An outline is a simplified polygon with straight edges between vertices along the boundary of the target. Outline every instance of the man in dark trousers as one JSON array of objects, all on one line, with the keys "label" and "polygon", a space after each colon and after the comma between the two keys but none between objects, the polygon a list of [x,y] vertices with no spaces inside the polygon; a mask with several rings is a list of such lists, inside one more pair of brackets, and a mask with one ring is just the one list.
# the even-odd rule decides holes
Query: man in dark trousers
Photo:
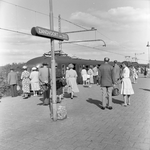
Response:
[{"label": "man in dark trousers", "polygon": [[[110,65],[109,62],[110,59],[106,57],[105,59],[104,57],[104,64],[103,64],[100,66],[98,71],[99,81],[102,91],[102,107],[103,111],[107,106],[108,109],[112,109],[112,93],[113,85],[115,82],[113,72],[113,66]],[[106,105],[106,100],[108,96],[108,102]]]},{"label": "man in dark trousers", "polygon": [[18,78],[17,73],[13,70],[15,69],[11,68],[9,73],[8,74],[8,84],[10,85],[11,95],[13,97],[19,96],[18,95],[17,90]]},{"label": "man in dark trousers", "polygon": [[48,105],[50,100],[49,101],[50,95],[50,73],[51,75],[50,70],[48,67],[48,64],[47,63],[43,63],[43,67],[39,69],[39,77],[40,83],[43,89],[44,89],[43,96],[43,103],[44,105]]}]

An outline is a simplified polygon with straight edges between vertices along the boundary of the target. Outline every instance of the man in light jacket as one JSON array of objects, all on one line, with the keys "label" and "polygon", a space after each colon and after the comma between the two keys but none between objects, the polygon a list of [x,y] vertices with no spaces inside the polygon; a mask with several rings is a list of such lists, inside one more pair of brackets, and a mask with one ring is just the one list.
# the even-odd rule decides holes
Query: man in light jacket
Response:
[{"label": "man in light jacket", "polygon": [[39,69],[39,80],[41,85],[44,90],[43,95],[43,103],[44,105],[48,105],[49,104],[50,92],[50,73],[51,75],[50,70],[48,67],[48,64],[47,63],[43,63],[43,67]]},{"label": "man in light jacket", "polygon": [[[115,82],[113,72],[113,66],[110,65],[109,62],[110,59],[106,57],[105,59],[104,57],[104,64],[101,65],[98,71],[99,81],[102,91],[102,107],[103,111],[107,106],[108,109],[112,109],[112,93],[113,85]],[[106,104],[106,101],[108,95],[108,104]]]}]

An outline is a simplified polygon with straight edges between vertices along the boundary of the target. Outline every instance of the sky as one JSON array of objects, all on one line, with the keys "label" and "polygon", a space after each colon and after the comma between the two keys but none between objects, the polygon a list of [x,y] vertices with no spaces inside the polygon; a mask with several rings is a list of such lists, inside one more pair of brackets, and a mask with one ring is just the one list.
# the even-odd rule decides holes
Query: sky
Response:
[{"label": "sky", "polygon": [[[138,63],[147,64],[150,59],[150,47],[147,47],[147,43],[150,42],[150,0],[55,0],[51,1],[53,10],[54,30],[57,31],[61,30],[61,32],[83,31],[85,32],[68,33],[69,41],[62,41],[62,51],[70,56],[87,59],[102,60],[106,57],[109,57],[111,61],[117,60],[121,62],[126,60],[131,62],[137,61]],[[8,64],[26,62],[33,58],[41,56],[45,53],[51,51],[50,40],[45,38],[38,37],[31,34],[31,28],[37,26],[50,29],[50,19],[49,15],[50,9],[50,0],[0,0],[0,66]],[[60,48],[58,40],[55,40],[55,50],[59,50]],[[74,41],[83,41],[79,43],[70,43]],[[58,17],[60,14],[61,20],[59,24]],[[93,28],[97,29],[93,31],[85,31],[90,30]],[[82,42],[87,40],[92,40],[89,42]],[[106,47],[102,46],[106,43]]]}]

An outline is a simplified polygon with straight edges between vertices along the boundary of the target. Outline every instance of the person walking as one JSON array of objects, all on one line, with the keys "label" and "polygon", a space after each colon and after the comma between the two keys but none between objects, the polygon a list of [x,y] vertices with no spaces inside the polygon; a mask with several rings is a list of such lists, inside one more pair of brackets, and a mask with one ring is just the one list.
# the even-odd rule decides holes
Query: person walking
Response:
[{"label": "person walking", "polygon": [[51,72],[49,68],[48,69],[48,64],[47,63],[43,63],[43,67],[39,69],[39,78],[40,84],[43,90],[43,105],[47,105],[50,104],[50,98],[49,100],[50,96],[50,73],[51,75],[50,71]]},{"label": "person walking", "polygon": [[113,71],[115,82],[117,82],[117,84],[120,82],[120,78],[121,70],[118,64],[117,65],[117,60],[114,60],[114,64]]},{"label": "person walking", "polygon": [[130,74],[132,74],[133,82],[134,84],[138,82],[137,81],[138,77],[137,72],[134,66],[132,66],[131,69],[132,73]]},{"label": "person walking", "polygon": [[83,82],[83,86],[86,86],[87,78],[87,71],[85,66],[83,66],[81,72]]},{"label": "person walking", "polygon": [[97,80],[98,74],[98,66],[96,64],[93,68],[93,76],[94,84],[98,84]]},{"label": "person walking", "polygon": [[124,103],[123,106],[131,105],[130,104],[130,98],[133,93],[134,95],[134,92],[130,78],[130,69],[128,68],[126,63],[124,61],[122,64],[123,69],[121,77],[122,78],[121,93],[123,96]]},{"label": "person walking", "polygon": [[74,93],[80,92],[79,91],[77,84],[77,80],[76,82],[77,78],[77,73],[74,69],[73,71],[74,65],[73,64],[69,64],[68,68],[69,66],[69,70],[66,75],[68,79],[69,86],[71,90],[72,91],[69,91],[71,95],[71,99],[73,99]]},{"label": "person walking", "polygon": [[[110,65],[109,62],[110,59],[107,57],[105,58],[104,59],[104,64],[103,64],[100,66],[98,71],[99,81],[102,91],[102,109],[104,110],[106,108],[110,109],[111,111],[112,107],[112,93],[113,85],[115,82],[113,72],[113,66]],[[106,105],[106,100],[108,96],[108,102]]]},{"label": "person walking", "polygon": [[89,87],[91,87],[91,83],[92,85],[94,83],[93,76],[94,72],[93,74],[93,67],[94,66],[90,65],[88,71],[87,70],[88,75],[90,75],[89,83]]},{"label": "person walking", "polygon": [[30,80],[31,86],[31,88],[33,92],[33,96],[37,96],[37,92],[40,90],[39,81],[38,74],[39,74],[36,67],[34,67],[33,66],[32,71],[30,75],[30,78],[31,82]]},{"label": "person walking", "polygon": [[22,85],[23,95],[24,99],[27,99],[30,95],[29,96],[30,92],[30,77],[29,79],[30,75],[30,74],[27,70],[27,66],[23,66],[23,70],[24,70],[21,75]]},{"label": "person walking", "polygon": [[145,78],[147,77],[147,71],[148,73],[147,68],[145,65],[143,73]]},{"label": "person walking", "polygon": [[7,78],[8,83],[10,86],[11,96],[14,97],[18,96],[17,90],[18,78],[17,73],[13,70],[15,69],[11,68],[9,73],[8,74],[8,80]]}]

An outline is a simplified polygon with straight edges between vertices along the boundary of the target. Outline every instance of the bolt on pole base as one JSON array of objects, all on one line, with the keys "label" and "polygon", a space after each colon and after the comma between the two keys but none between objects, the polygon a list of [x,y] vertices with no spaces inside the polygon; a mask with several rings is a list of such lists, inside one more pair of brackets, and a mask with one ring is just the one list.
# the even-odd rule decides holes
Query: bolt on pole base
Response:
[{"label": "bolt on pole base", "polygon": [[52,121],[57,121],[57,104],[55,103],[56,104],[52,104],[53,115],[52,113],[53,117],[52,119],[54,120]]}]

